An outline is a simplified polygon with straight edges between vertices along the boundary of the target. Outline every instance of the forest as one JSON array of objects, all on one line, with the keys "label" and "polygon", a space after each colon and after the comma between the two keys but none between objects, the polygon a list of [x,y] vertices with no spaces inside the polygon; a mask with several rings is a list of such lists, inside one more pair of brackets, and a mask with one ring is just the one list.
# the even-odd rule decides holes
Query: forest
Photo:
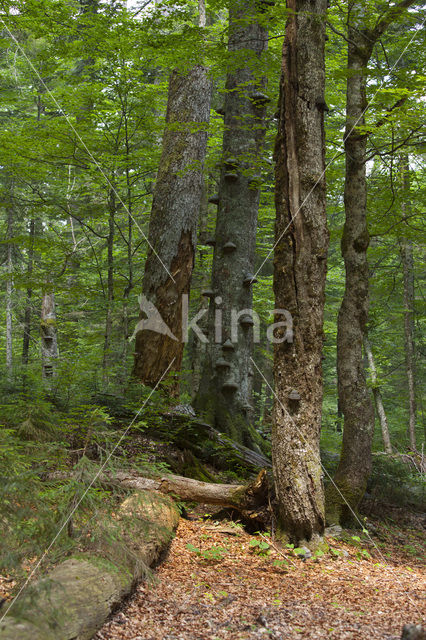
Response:
[{"label": "forest", "polygon": [[0,638],[6,640],[216,640],[220,639],[425,640],[426,418],[422,400],[424,353],[425,54],[424,3],[414,0],[0,0],[0,313],[3,330],[0,337]]}]

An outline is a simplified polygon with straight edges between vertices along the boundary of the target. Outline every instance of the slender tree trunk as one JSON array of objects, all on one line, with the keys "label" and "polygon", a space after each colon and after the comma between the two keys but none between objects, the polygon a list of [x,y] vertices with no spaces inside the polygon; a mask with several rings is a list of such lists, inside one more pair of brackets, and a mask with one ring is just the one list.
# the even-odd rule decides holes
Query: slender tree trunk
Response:
[{"label": "slender tree trunk", "polygon": [[350,5],[348,12],[348,70],[346,104],[345,154],[346,166],[344,199],[345,205],[345,222],[341,244],[346,276],[344,296],[338,317],[337,364],[339,402],[344,418],[343,440],[340,460],[333,482],[327,489],[326,496],[327,521],[331,524],[339,522],[344,525],[352,521],[353,515],[364,494],[371,468],[371,449],[374,426],[374,409],[366,382],[362,350],[368,313],[369,297],[369,275],[367,259],[367,250],[369,242],[366,214],[367,184],[366,179],[366,151],[367,135],[361,130],[365,123],[364,113],[367,107],[366,92],[366,70],[375,45],[386,30],[415,0],[402,0],[397,4],[392,4],[380,15],[373,28],[368,27],[372,16],[366,16],[364,4],[356,2]]},{"label": "slender tree trunk", "polygon": [[[27,366],[29,359],[29,348],[31,336],[31,328],[32,306],[31,307],[33,289],[31,284],[28,285],[26,293],[26,299],[24,317],[23,342],[22,349],[22,363]],[[28,253],[27,276],[27,281],[31,283],[33,273],[34,251],[35,229],[35,220],[31,218],[29,228],[29,244]]]},{"label": "slender tree trunk", "polygon": [[40,326],[41,330],[41,344],[42,366],[42,372],[43,378],[48,379],[54,377],[56,374],[57,359],[59,354],[58,350],[57,335],[57,322],[55,304],[55,293],[48,287],[43,293],[42,297],[41,316]]},{"label": "slender tree trunk", "polygon": [[6,291],[6,365],[9,377],[12,373],[13,363],[13,349],[12,345],[13,339],[13,325],[12,321],[13,305],[13,246],[11,240],[13,236],[13,210],[10,202],[7,211],[7,261],[6,266],[7,270]]},{"label": "slender tree trunk", "polygon": [[377,380],[377,373],[374,359],[370,343],[366,334],[364,337],[364,348],[367,358],[371,377],[373,394],[376,411],[379,418],[385,452],[392,455],[392,449],[387,418],[383,403],[381,392]]},{"label": "slender tree trunk", "polygon": [[[258,439],[251,425],[253,411],[252,402],[252,388],[253,368],[251,362],[253,351],[253,328],[250,322],[258,210],[260,193],[261,153],[265,131],[265,116],[267,97],[263,92],[265,82],[254,69],[267,44],[267,31],[258,19],[258,4],[253,0],[235,0],[230,6],[228,50],[239,61],[244,59],[244,65],[240,64],[227,75],[224,115],[223,159],[219,189],[211,290],[206,292],[210,299],[208,340],[201,383],[196,405],[209,422],[241,443],[252,446]],[[220,309],[221,319],[216,319],[216,309]]]},{"label": "slender tree trunk", "polygon": [[[189,294],[195,252],[198,218],[202,194],[203,170],[207,139],[206,128],[209,120],[211,85],[207,69],[199,63],[186,74],[173,71],[169,80],[168,106],[162,152],[154,194],[148,235],[149,245],[142,290],[150,305],[154,305],[169,329],[169,335],[143,328],[143,321],[137,326],[133,373],[140,381],[154,387],[163,376],[168,368],[175,372],[180,371],[185,337],[182,325],[182,312],[183,296]],[[145,320],[141,310],[140,321]]]},{"label": "slender tree trunk", "polygon": [[[404,328],[404,340],[405,358],[409,400],[409,417],[408,432],[410,448],[416,452],[416,404],[415,381],[415,351],[414,328],[414,263],[412,242],[410,238],[401,238],[399,242],[403,271]],[[408,156],[404,155],[401,159],[401,164],[403,188],[402,212],[405,221],[410,205],[410,188]]]},{"label": "slender tree trunk", "polygon": [[128,343],[128,339],[130,335],[129,328],[129,296],[134,286],[133,267],[133,205],[131,180],[129,163],[130,157],[130,143],[129,139],[127,114],[126,113],[124,118],[125,124],[125,132],[126,154],[127,159],[126,166],[127,205],[128,217],[127,244],[127,261],[128,281],[124,291],[123,300],[123,351],[122,355],[123,371],[123,380],[125,379],[127,370]]},{"label": "slender tree trunk", "polygon": [[323,323],[328,235],[325,206],[325,175],[324,102],[325,78],[324,57],[326,0],[287,0],[290,15],[286,26],[280,91],[279,126],[276,144],[276,235],[274,287],[277,308],[289,311],[293,319],[293,337],[276,334],[274,355],[275,399],[272,438],[273,468],[278,504],[279,528],[294,542],[318,538],[324,530],[324,504],[319,444],[322,410],[323,383],[322,378]]},{"label": "slender tree trunk", "polygon": [[333,486],[329,487],[326,498],[328,522],[345,524],[352,518],[351,509],[355,510],[364,494],[371,467],[371,449],[374,426],[374,410],[366,380],[362,349],[368,315],[369,295],[369,272],[367,260],[367,250],[369,243],[366,215],[367,184],[365,159],[367,136],[357,128],[365,126],[364,112],[367,107],[365,69],[369,60],[373,44],[368,41],[368,35],[361,29],[357,11],[362,16],[363,8],[355,6],[350,14],[348,30],[348,70],[345,145],[346,166],[344,200],[345,204],[345,222],[341,244],[346,276],[344,297],[338,314],[337,365],[339,402],[344,417],[343,440],[341,455]]},{"label": "slender tree trunk", "polygon": [[115,192],[112,188],[109,195],[109,229],[107,241],[107,292],[106,309],[105,326],[102,368],[104,381],[107,382],[108,378],[108,368],[110,361],[113,310],[114,292],[114,257],[113,253],[114,245],[115,217],[116,209]]},{"label": "slender tree trunk", "polygon": [[[190,391],[192,400],[196,397],[199,389],[201,378],[206,346],[199,338],[193,330],[189,336],[188,347],[188,355],[190,364],[191,376],[191,387]],[[209,249],[205,248],[199,248],[197,254],[197,279],[192,281],[192,291],[196,290],[197,294],[201,294],[202,291],[208,289],[210,276],[208,266],[208,259]],[[208,234],[208,204],[209,182],[208,178],[203,181],[203,187],[199,221],[199,244],[204,245],[209,241]],[[208,310],[208,298],[201,296],[201,309],[198,311]],[[207,329],[205,317],[197,324],[203,332]]]}]

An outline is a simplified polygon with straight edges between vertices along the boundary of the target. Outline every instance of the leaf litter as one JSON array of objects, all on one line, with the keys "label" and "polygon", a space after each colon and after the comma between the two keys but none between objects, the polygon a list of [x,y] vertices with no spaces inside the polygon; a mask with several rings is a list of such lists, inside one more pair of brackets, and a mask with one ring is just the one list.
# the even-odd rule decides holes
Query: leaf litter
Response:
[{"label": "leaf litter", "polygon": [[398,640],[404,623],[421,623],[425,605],[425,565],[420,556],[409,556],[387,536],[381,537],[381,549],[363,542],[362,548],[356,535],[352,544],[331,538],[326,539],[331,549],[319,557],[304,559],[294,550],[265,542],[265,534],[251,536],[233,523],[207,523],[200,519],[194,520],[181,520],[165,561],[158,569],[153,582],[140,584],[124,608],[113,616],[95,636],[95,640],[248,640],[263,638],[294,640],[305,639],[320,640]]}]

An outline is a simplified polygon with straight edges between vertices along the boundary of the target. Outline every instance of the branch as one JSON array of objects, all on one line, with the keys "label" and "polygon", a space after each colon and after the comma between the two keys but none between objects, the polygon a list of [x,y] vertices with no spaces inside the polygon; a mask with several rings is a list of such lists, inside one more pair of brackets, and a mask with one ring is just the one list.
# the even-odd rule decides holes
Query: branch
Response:
[{"label": "branch", "polygon": [[380,18],[373,29],[368,32],[371,38],[375,43],[380,38],[391,24],[396,21],[401,14],[407,9],[416,3],[416,0],[400,0],[402,1],[398,4],[389,8],[382,18]]}]

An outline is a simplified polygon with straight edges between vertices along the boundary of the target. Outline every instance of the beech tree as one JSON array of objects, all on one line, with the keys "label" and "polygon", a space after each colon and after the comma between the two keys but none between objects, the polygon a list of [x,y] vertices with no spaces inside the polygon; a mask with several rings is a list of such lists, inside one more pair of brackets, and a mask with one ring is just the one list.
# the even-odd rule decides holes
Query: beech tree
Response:
[{"label": "beech tree", "polygon": [[274,353],[274,374],[276,399],[274,405],[272,447],[274,478],[279,506],[279,527],[295,542],[317,538],[324,531],[324,503],[319,446],[322,410],[322,366],[324,291],[325,286],[328,237],[325,207],[325,144],[324,137],[325,81],[324,56],[326,0],[288,0],[287,6],[290,11],[284,43],[280,93],[279,122],[275,153],[276,165],[276,229],[274,285],[276,308],[287,310],[293,317],[293,339],[278,333]]},{"label": "beech tree", "polygon": [[366,165],[367,135],[365,128],[365,113],[368,105],[366,95],[366,70],[375,46],[388,27],[410,6],[414,4],[414,0],[402,0],[402,2],[390,7],[377,19],[372,15],[366,14],[363,3],[354,2],[349,8],[347,16],[348,70],[346,93],[346,127],[344,137],[346,166],[344,195],[345,221],[341,244],[342,255],[345,263],[345,290],[338,317],[337,352],[338,396],[344,419],[343,440],[338,468],[326,494],[327,520],[331,523],[346,523],[350,521],[364,494],[371,469],[371,453],[374,423],[374,408],[366,381],[366,376],[363,359],[363,344],[368,316],[369,296],[369,272],[367,258],[369,239],[366,214],[367,192]]},{"label": "beech tree", "polygon": [[[413,247],[410,237],[403,237],[399,239],[399,244],[403,273],[404,328],[404,342],[406,373],[408,389],[409,405],[408,436],[411,450],[416,452],[416,414],[415,361],[414,318],[414,268]],[[410,192],[409,163],[407,155],[403,155],[400,160],[400,182],[402,182],[402,193],[403,195],[401,204],[404,225],[405,228],[410,207]]]},{"label": "beech tree", "polygon": [[[180,371],[183,356],[184,338],[182,324],[182,295],[189,295],[196,243],[198,219],[202,194],[204,157],[206,152],[207,132],[210,110],[211,83],[206,66],[197,64],[187,72],[173,71],[170,77],[166,123],[162,151],[152,206],[148,237],[149,248],[145,266],[142,291],[147,300],[154,305],[174,337],[141,327],[136,335],[133,375],[145,384],[155,386],[170,367],[172,371]],[[140,321],[145,317],[141,311]]]},{"label": "beech tree", "polygon": [[[210,299],[207,348],[200,387],[195,403],[211,424],[218,424],[221,430],[248,446],[254,446],[259,439],[251,426],[253,410],[252,401],[253,368],[251,362],[253,351],[253,319],[252,315],[256,235],[260,193],[261,153],[265,130],[265,109],[269,99],[265,92],[264,79],[259,74],[259,61],[267,46],[267,34],[260,11],[267,7],[253,0],[237,0],[230,3],[228,47],[231,69],[227,74],[223,112],[224,120],[223,154],[218,194],[212,194],[211,199],[218,207],[215,236],[212,242],[214,249],[211,288],[202,293]],[[220,316],[215,315],[218,308]]]},{"label": "beech tree", "polygon": [[367,334],[364,337],[364,348],[367,358],[371,379],[374,402],[377,415],[379,419],[381,430],[383,443],[385,452],[392,455],[392,448],[389,431],[388,422],[384,406],[381,392],[377,377],[377,371],[371,346]]}]

